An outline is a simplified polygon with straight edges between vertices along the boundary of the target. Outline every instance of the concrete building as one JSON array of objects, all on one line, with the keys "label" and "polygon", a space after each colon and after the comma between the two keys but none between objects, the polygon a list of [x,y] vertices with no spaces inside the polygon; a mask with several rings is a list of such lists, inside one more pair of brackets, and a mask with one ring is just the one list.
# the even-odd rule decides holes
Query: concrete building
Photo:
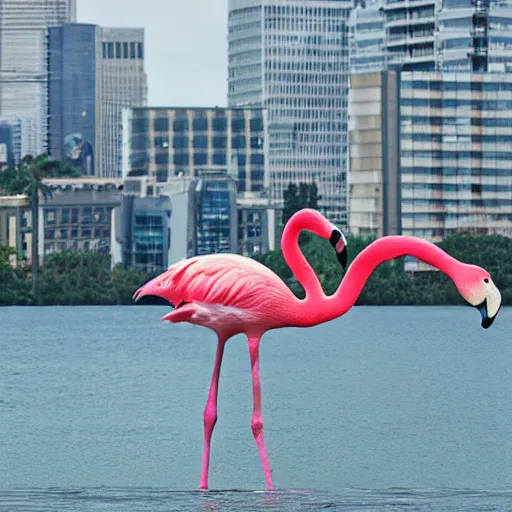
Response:
[{"label": "concrete building", "polygon": [[29,263],[31,262],[32,233],[30,233],[31,219],[30,207],[27,199],[25,195],[20,195],[16,196],[0,196],[0,245],[8,246],[16,249],[21,259],[14,255],[10,257],[10,261],[11,265],[16,266],[22,261]]},{"label": "concrete building", "polygon": [[[386,234],[385,227],[394,225],[394,211],[384,207],[387,193],[388,205],[394,190],[400,209],[396,232],[437,241],[456,232],[494,233],[512,237],[512,75],[497,73],[402,73],[399,77],[390,72],[352,78],[354,88],[351,109],[351,180],[354,185],[351,196],[351,230],[358,233],[372,232],[380,236]],[[359,142],[370,136],[376,141],[372,160],[364,157],[368,147],[362,148]],[[400,156],[398,163],[391,157],[398,149],[388,144],[394,139],[398,140]],[[389,103],[400,106],[383,113],[381,105]],[[372,99],[368,105],[357,100],[366,94]],[[387,122],[387,137],[382,130],[383,117]],[[395,186],[391,177],[395,175],[401,176]]]},{"label": "concrete building", "polygon": [[86,24],[67,24],[49,29],[49,150],[52,157],[59,158],[68,158],[81,168],[85,175],[113,178],[121,177],[122,130],[122,109],[128,106],[145,105],[147,97],[147,87],[144,66],[144,29],[115,29]]},{"label": "concrete building", "polygon": [[112,249],[113,211],[121,205],[120,181],[95,178],[74,178],[66,179],[47,179],[43,182],[49,186],[52,192],[51,197],[41,198],[40,206],[39,239],[39,254],[42,264],[47,255],[68,250],[75,251],[95,251],[110,254]]},{"label": "concrete building", "polygon": [[47,60],[47,28],[76,20],[76,0],[54,0],[50,2],[35,0],[1,0],[0,5],[0,119],[12,122],[21,122],[23,126],[23,140],[21,157],[28,155],[36,156],[47,151],[47,79],[48,75]]},{"label": "concrete building", "polygon": [[102,56],[99,77],[100,81],[98,85],[101,91],[101,136],[102,142],[100,152],[100,176],[111,178],[120,178],[122,174],[122,133],[123,111],[127,107],[142,106],[147,105],[147,78],[144,66],[145,45],[144,40],[144,28],[101,28],[101,34]]},{"label": "concrete building", "polygon": [[316,182],[322,197],[321,208],[333,222],[346,226],[347,220],[346,189],[347,165],[347,119],[348,73],[347,22],[354,1],[297,0],[286,2],[279,0],[228,0],[228,32],[228,107],[264,107],[268,112],[270,197],[273,204],[282,205],[284,191],[290,182]]},{"label": "concrete building", "polygon": [[362,75],[352,75],[350,79],[349,114],[350,173],[349,190],[350,210],[349,231],[356,235],[372,235],[381,236],[401,233],[400,176],[399,160],[400,156],[399,141],[399,74],[395,72],[384,72]]}]

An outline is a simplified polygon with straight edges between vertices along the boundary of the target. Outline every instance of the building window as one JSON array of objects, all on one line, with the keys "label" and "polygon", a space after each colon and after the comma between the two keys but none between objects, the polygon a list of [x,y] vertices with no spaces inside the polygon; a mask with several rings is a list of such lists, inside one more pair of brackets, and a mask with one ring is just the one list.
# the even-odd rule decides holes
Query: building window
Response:
[{"label": "building window", "polygon": [[155,156],[155,164],[160,165],[168,165],[169,161],[169,156],[167,152],[163,153],[156,153]]},{"label": "building window", "polygon": [[121,59],[122,57],[122,47],[121,42],[116,42],[116,59]]},{"label": "building window", "polygon": [[251,155],[251,164],[254,165],[263,165],[264,161],[264,156],[261,154],[255,154]]},{"label": "building window", "polygon": [[196,131],[207,131],[208,124],[207,119],[206,117],[199,117],[193,120],[193,130]]},{"label": "building window", "polygon": [[225,132],[227,129],[227,120],[224,118],[215,118],[217,119],[213,119],[213,130],[219,132]]},{"label": "building window", "polygon": [[123,42],[123,57],[124,59],[128,59],[129,57],[129,49],[128,42]]},{"label": "building window", "polygon": [[245,149],[246,145],[246,137],[244,136],[236,136],[232,138],[232,148],[235,149]]},{"label": "building window", "polygon": [[227,147],[227,137],[220,136],[216,136],[214,137],[213,138],[213,147],[218,149]]},{"label": "building window", "polygon": [[205,136],[200,136],[196,135],[193,140],[193,144],[194,148],[206,149],[208,146],[208,138]]},{"label": "building window", "polygon": [[173,128],[174,132],[183,132],[188,130],[188,119],[175,119],[173,123]]},{"label": "building window", "polygon": [[135,59],[136,57],[136,43],[134,42],[130,42],[130,59]]},{"label": "building window", "polygon": [[45,225],[55,225],[56,223],[56,210],[54,209],[47,209],[45,213]]},{"label": "building window", "polygon": [[108,44],[107,42],[108,57],[109,59],[113,59],[114,57],[114,46],[113,42],[109,42]]},{"label": "building window", "polygon": [[194,156],[194,165],[206,165],[207,163],[207,154],[205,153],[195,153]]},{"label": "building window", "polygon": [[168,170],[160,170],[156,172],[156,176],[157,182],[162,183],[167,182],[168,178]]},{"label": "building window", "polygon": [[157,149],[160,148],[168,148],[169,146],[169,137],[166,135],[162,136],[159,136],[154,138],[154,145]]},{"label": "building window", "polygon": [[257,119],[252,119],[250,122],[250,130],[253,132],[259,132],[263,131],[263,119],[261,118],[255,118]]},{"label": "building window", "polygon": [[232,119],[231,123],[231,127],[233,132],[244,132],[245,130],[245,120],[243,119]]},{"label": "building window", "polygon": [[82,218],[82,223],[84,224],[93,222],[92,221],[92,207],[87,207],[83,209]]},{"label": "building window", "polygon": [[107,46],[106,42],[103,42],[102,45],[102,53],[103,59],[106,59],[107,57]]},{"label": "building window", "polygon": [[154,131],[161,132],[168,132],[169,130],[169,122],[168,117],[159,117],[154,120]]},{"label": "building window", "polygon": [[189,143],[188,141],[188,137],[186,136],[174,136],[173,143],[173,147],[176,148],[188,148]]},{"label": "building window", "polygon": [[213,163],[214,165],[218,165],[225,166],[226,164],[226,154],[224,153],[214,153],[213,158]]},{"label": "building window", "polygon": [[137,53],[138,59],[143,59],[143,44],[142,42],[138,42],[137,45]]},{"label": "building window", "polygon": [[174,156],[174,164],[177,166],[184,166],[189,164],[189,157],[188,153],[175,153]]}]

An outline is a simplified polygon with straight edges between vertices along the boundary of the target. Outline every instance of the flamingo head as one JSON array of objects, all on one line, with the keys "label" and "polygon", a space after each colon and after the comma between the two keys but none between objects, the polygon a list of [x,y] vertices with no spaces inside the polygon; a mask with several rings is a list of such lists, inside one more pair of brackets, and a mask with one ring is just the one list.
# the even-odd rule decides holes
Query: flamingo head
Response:
[{"label": "flamingo head", "polygon": [[493,282],[489,273],[480,267],[473,265],[468,265],[464,264],[461,270],[453,278],[456,287],[463,297],[469,304],[478,309],[481,314],[482,319],[481,326],[486,329],[491,326],[498,313],[501,306],[501,295],[497,287]]},{"label": "flamingo head", "polygon": [[338,261],[343,268],[346,268],[347,264],[347,242],[346,238],[344,234],[340,229],[333,225],[331,231],[329,240],[336,252]]}]

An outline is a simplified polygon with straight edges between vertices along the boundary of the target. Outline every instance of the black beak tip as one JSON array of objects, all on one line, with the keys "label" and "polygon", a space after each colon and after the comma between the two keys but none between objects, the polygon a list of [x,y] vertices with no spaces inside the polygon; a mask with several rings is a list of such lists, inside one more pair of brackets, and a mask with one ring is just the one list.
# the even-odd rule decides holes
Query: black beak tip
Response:
[{"label": "black beak tip", "polygon": [[347,249],[348,248],[344,247],[341,253],[338,254],[337,257],[340,264],[345,270],[347,266]]},{"label": "black beak tip", "polygon": [[495,317],[492,318],[486,317],[482,319],[481,326],[485,329],[487,329],[493,324]]}]

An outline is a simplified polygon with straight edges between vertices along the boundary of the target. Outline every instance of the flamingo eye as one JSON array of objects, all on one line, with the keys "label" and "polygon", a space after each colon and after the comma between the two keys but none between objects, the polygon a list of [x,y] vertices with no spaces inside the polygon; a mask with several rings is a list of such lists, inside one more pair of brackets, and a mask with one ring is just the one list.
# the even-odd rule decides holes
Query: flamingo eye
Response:
[{"label": "flamingo eye", "polygon": [[484,282],[487,283],[489,283],[489,279],[488,278],[484,278]]}]

